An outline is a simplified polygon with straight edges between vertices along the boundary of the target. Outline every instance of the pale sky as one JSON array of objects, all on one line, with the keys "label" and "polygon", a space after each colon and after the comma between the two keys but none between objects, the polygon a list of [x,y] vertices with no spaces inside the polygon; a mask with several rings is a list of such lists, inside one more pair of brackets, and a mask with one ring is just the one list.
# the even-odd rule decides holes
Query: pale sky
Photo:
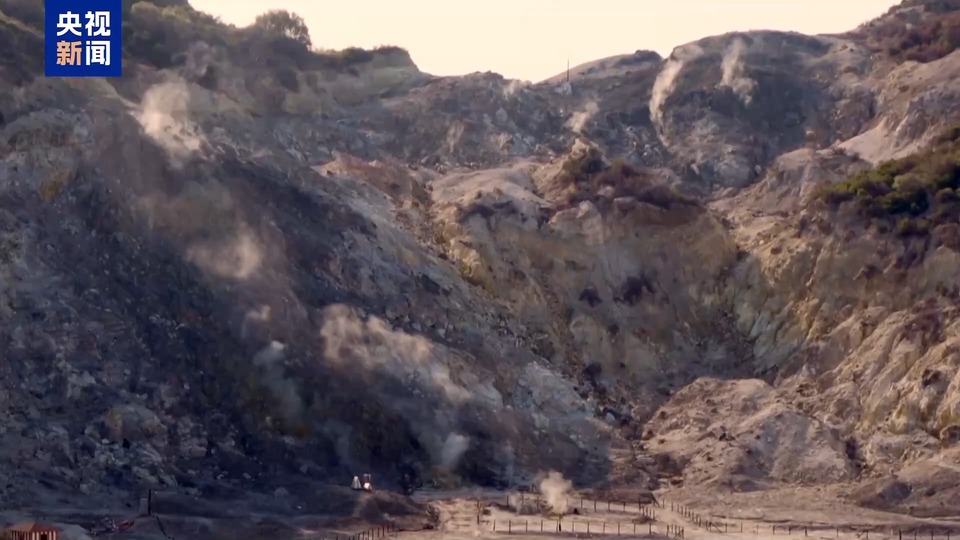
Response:
[{"label": "pale sky", "polygon": [[666,57],[675,46],[708,36],[729,32],[763,29],[794,31],[810,34],[843,32],[883,13],[898,0],[444,0],[275,0],[269,4],[240,0],[191,0],[192,6],[239,26],[247,25],[268,6],[300,13],[308,25],[316,48],[337,49],[353,46],[369,48],[381,45],[396,45],[406,48],[421,70],[436,75],[459,75],[480,71],[493,71],[510,78],[538,81],[565,71],[568,57],[571,66],[613,55],[631,53],[639,49],[653,50]]}]

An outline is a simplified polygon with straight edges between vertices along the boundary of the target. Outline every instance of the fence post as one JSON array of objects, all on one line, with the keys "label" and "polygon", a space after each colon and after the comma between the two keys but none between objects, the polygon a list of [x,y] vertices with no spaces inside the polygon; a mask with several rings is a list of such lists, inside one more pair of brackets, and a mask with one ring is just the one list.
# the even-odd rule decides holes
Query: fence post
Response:
[{"label": "fence post", "polygon": [[807,536],[808,534],[807,528],[805,525],[804,530],[804,536]]},{"label": "fence post", "polygon": [[606,523],[604,520],[602,523],[602,534],[605,534],[605,527]]},{"label": "fence post", "polygon": [[542,534],[543,530],[543,520],[541,520],[540,525],[540,531]]},{"label": "fence post", "polygon": [[620,533],[620,523],[618,520],[617,525],[617,534],[619,537]]},{"label": "fence post", "polygon": [[508,534],[512,532],[512,521],[508,520]]},{"label": "fence post", "polygon": [[597,507],[597,502],[596,500],[592,501],[594,502],[594,510],[596,513]]},{"label": "fence post", "polygon": [[525,532],[529,532],[528,524],[528,520],[525,520]]}]

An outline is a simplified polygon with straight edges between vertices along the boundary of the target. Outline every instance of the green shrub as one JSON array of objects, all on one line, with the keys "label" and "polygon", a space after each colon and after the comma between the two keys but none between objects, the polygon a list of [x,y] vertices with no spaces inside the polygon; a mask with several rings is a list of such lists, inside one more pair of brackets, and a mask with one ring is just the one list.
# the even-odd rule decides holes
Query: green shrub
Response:
[{"label": "green shrub", "polygon": [[945,57],[960,47],[960,12],[953,11],[930,16],[916,24],[908,25],[899,20],[891,20],[871,30],[878,49],[891,58],[900,61],[909,60],[926,63]]},{"label": "green shrub", "polygon": [[918,221],[912,218],[924,217],[935,225],[957,219],[960,215],[960,194],[956,193],[960,185],[960,124],[946,129],[936,137],[928,149],[904,158],[883,163],[874,168],[857,174],[845,181],[831,184],[822,184],[815,190],[815,198],[834,208],[849,204],[854,205],[866,217],[883,220],[899,219],[896,231],[902,235],[926,234],[930,229],[930,223]]},{"label": "green shrub", "polygon": [[274,9],[257,16],[253,24],[253,27],[271,35],[286,37],[299,43],[308,49],[312,47],[312,42],[307,25],[302,17],[289,11],[280,9]]},{"label": "green shrub", "polygon": [[639,201],[663,208],[671,208],[677,206],[696,206],[697,202],[680,194],[669,186],[655,183],[647,173],[633,167],[619,159],[608,165],[600,151],[591,147],[587,152],[564,163],[558,177],[559,181],[568,186],[566,206],[571,207],[588,200],[596,202],[623,197],[632,197]]},{"label": "green shrub", "polygon": [[[198,41],[223,49],[232,63],[247,70],[253,79],[274,78],[284,90],[297,92],[300,86],[300,72],[317,70],[340,71],[352,70],[356,65],[372,61],[378,55],[405,51],[398,47],[384,46],[371,50],[357,48],[320,52],[312,50],[309,32],[302,18],[291,12],[275,10],[262,14],[252,26],[240,29],[223,23],[217,18],[192,8],[187,0],[122,0],[123,46],[125,57],[162,69],[175,67],[185,63],[187,50]],[[43,2],[36,0],[0,0],[0,49],[7,52],[0,59],[0,76],[16,84],[28,81],[43,71],[43,37],[44,13]],[[218,71],[215,63],[197,83],[214,90],[218,84]],[[282,96],[272,94],[269,99],[282,103]],[[262,85],[261,90],[268,89],[270,85]]]},{"label": "green shrub", "polygon": [[299,91],[299,82],[296,70],[295,70],[288,66],[280,66],[273,72],[278,82],[286,89],[292,92],[296,92]]},{"label": "green shrub", "polygon": [[188,5],[180,5],[170,2],[163,8],[156,2],[139,1],[133,4],[125,21],[123,40],[125,51],[139,60],[160,68],[167,68],[182,63],[183,55],[192,44],[198,41],[203,41],[211,45],[226,44],[231,30],[217,19],[194,9]]}]

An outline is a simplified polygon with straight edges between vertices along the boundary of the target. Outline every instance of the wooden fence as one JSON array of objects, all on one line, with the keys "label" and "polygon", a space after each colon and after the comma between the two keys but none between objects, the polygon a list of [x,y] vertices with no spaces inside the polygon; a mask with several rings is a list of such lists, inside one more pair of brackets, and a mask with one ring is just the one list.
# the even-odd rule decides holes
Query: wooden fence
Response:
[{"label": "wooden fence", "polygon": [[613,522],[593,520],[544,520],[540,519],[526,520],[512,520],[490,521],[492,531],[497,533],[516,534],[538,533],[561,534],[583,534],[616,536],[629,535],[639,535],[658,536],[670,538],[685,538],[685,531],[683,527],[665,524],[626,522]]},{"label": "wooden fence", "polygon": [[940,527],[918,527],[910,528],[883,526],[869,527],[843,527],[819,525],[754,525],[746,527],[746,532],[741,523],[740,532],[745,532],[757,534],[769,531],[771,535],[826,536],[832,536],[839,538],[841,534],[854,534],[866,540],[872,536],[877,539],[886,538],[895,538],[899,540],[960,540],[960,535],[957,530]]},{"label": "wooden fence", "polygon": [[[605,511],[609,513],[615,512],[636,514],[643,515],[652,519],[656,519],[656,508],[659,507],[656,502],[649,504],[639,500],[635,503],[629,503],[622,501],[604,501],[582,497],[565,497],[567,509],[576,509],[581,512],[590,511],[596,512]],[[547,509],[551,506],[542,495],[520,492],[515,494],[507,493],[507,506],[516,510],[522,509],[525,505],[530,504],[536,508],[537,512]]]},{"label": "wooden fence", "polygon": [[[596,512],[639,514],[656,521],[657,517],[656,509],[668,510],[682,517],[691,525],[716,533],[769,533],[773,535],[823,536],[828,535],[839,538],[841,534],[855,534],[863,540],[868,540],[872,534],[876,539],[917,540],[960,540],[960,525],[955,529],[919,525],[913,526],[842,527],[825,525],[781,524],[747,524],[742,521],[730,521],[707,517],[682,504],[673,501],[655,500],[649,505],[640,500],[635,504],[622,501],[600,500],[583,497],[566,497],[567,509],[576,509],[583,513],[591,511]],[[549,509],[543,495],[521,492],[507,493],[507,506],[519,512],[527,504],[533,505],[538,511]],[[653,525],[646,524],[650,535],[659,527],[663,536],[682,538],[683,526],[664,524]],[[616,522],[604,526],[602,521],[593,520],[596,525],[588,532],[602,534],[605,529],[608,534],[616,534]],[[633,531],[633,523],[628,525]]]},{"label": "wooden fence", "polygon": [[375,540],[381,538],[385,538],[401,531],[400,529],[393,525],[388,524],[388,525],[379,526],[357,533],[350,535],[335,535],[331,536],[328,534],[323,537],[323,540]]}]

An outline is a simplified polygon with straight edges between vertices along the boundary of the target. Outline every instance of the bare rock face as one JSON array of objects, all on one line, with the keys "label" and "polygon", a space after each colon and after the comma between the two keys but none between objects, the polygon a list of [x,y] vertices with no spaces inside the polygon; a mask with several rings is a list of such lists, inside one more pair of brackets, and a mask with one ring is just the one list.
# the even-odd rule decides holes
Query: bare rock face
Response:
[{"label": "bare rock face", "polygon": [[652,433],[650,445],[652,451],[676,454],[685,462],[685,481],[692,484],[715,484],[726,487],[736,487],[731,481],[749,479],[760,485],[772,481],[790,483],[827,483],[854,479],[858,472],[848,457],[845,443],[834,430],[780,399],[774,388],[760,380],[725,381],[701,379],[679,391],[664,405],[646,426]]},{"label": "bare rock face", "polygon": [[[315,483],[348,481],[359,470],[375,472],[384,485],[447,479],[501,486],[527,483],[543,470],[557,470],[581,486],[656,485],[657,475],[728,491],[894,477],[857,495],[863,503],[902,509],[927,488],[953,493],[918,471],[926,463],[945,463],[960,438],[957,356],[957,246],[947,234],[899,236],[849,212],[828,212],[816,203],[818,189],[922,148],[960,114],[955,107],[959,53],[930,48],[941,41],[901,42],[920,60],[908,60],[889,46],[904,20],[932,32],[931,18],[953,13],[951,5],[910,2],[852,33],[826,37],[761,31],[712,37],[678,48],[666,60],[648,51],[601,60],[532,86],[489,74],[437,78],[422,73],[397,50],[332,58],[212,25],[224,40],[195,38],[175,59],[135,54],[120,81],[40,79],[33,53],[0,67],[0,384],[0,469],[24,489],[0,486],[0,499],[16,507],[51,493],[77,492],[91,498],[162,486],[192,497],[233,497],[238,490],[307,501]],[[0,17],[0,43],[34,43],[37,33]],[[147,7],[131,19],[131,25],[159,24]]]}]

